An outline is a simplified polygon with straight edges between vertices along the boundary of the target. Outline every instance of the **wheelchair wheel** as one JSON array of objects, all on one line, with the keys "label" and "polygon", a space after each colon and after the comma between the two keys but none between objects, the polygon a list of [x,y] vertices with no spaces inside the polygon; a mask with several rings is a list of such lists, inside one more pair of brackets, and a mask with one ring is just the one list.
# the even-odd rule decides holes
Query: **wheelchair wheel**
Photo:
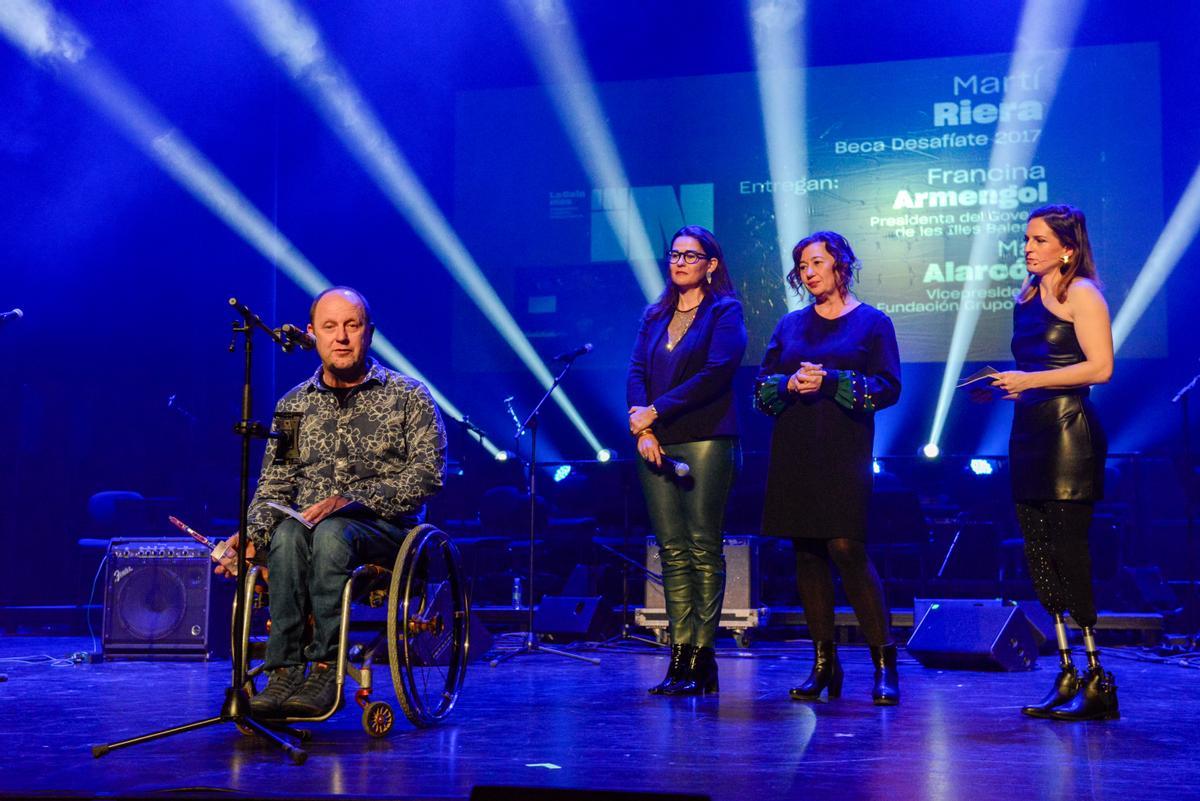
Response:
[{"label": "wheelchair wheel", "polygon": [[390,667],[398,700],[406,717],[416,726],[425,727],[446,718],[457,699],[465,674],[468,646],[468,604],[465,579],[457,549],[445,533],[430,525],[420,525],[410,532],[403,543],[392,573],[388,602],[388,647]]},{"label": "wheelchair wheel", "polygon": [[393,727],[395,720],[395,716],[391,706],[385,702],[377,701],[368,704],[363,710],[361,721],[364,731],[371,737],[380,738],[389,734]]}]

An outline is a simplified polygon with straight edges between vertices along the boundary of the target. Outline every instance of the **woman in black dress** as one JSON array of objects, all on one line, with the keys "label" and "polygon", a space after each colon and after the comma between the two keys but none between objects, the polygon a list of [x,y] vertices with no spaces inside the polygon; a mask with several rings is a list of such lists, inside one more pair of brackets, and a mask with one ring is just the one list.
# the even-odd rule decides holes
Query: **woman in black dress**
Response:
[{"label": "woman in black dress", "polygon": [[822,231],[801,240],[792,251],[794,267],[787,278],[794,291],[806,290],[814,302],[783,317],[772,336],[757,379],[756,406],[777,418],[772,436],[762,534],[792,538],[795,547],[799,591],[816,654],[810,677],[789,693],[796,700],[817,700],[825,689],[831,698],[840,696],[843,675],[834,644],[834,588],[829,561],[836,564],[875,664],[874,703],[894,706],[899,700],[896,648],[890,634],[882,584],[865,548],[868,506],[872,488],[874,413],[897,402],[900,394],[900,362],[893,324],[885,314],[857,299],[850,290],[859,264],[848,241],[838,233]]},{"label": "woman in black dress", "polygon": [[[1068,205],[1050,205],[1032,211],[1026,230],[1025,253],[1028,275],[1015,303],[1012,350],[1018,369],[997,374],[992,380],[1015,404],[1010,445],[1010,470],[1018,520],[1024,536],[1027,564],[1040,602],[1054,616],[1061,668],[1053,688],[1042,702],[1022,708],[1027,715],[1065,720],[1113,719],[1119,717],[1115,681],[1101,667],[1093,633],[1097,618],[1092,590],[1088,535],[1095,502],[1101,499],[1107,448],[1104,433],[1088,396],[1090,386],[1110,380],[1114,359],[1109,311],[1100,291],[1083,213]],[[1082,629],[1089,668],[1081,678],[1072,662],[1063,615],[1069,612]]]},{"label": "woman in black dress", "polygon": [[[725,586],[722,527],[725,508],[739,456],[738,429],[731,383],[746,349],[747,337],[741,304],[737,299],[720,246],[711,232],[699,226],[684,226],[673,236],[668,258],[669,280],[659,299],[645,310],[631,360],[627,384],[630,431],[637,439],[639,473],[653,530],[659,543],[672,652],[667,674],[650,692],[654,694],[689,695],[717,692],[719,683],[714,647]],[[679,476],[685,463],[691,470]]]}]

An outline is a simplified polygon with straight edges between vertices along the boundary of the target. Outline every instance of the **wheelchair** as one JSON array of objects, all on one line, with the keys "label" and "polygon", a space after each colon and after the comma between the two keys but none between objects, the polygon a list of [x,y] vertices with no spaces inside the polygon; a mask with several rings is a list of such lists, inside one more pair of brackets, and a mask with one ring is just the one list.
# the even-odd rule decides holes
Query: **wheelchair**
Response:
[{"label": "wheelchair", "polygon": [[[378,738],[390,733],[397,718],[390,703],[372,699],[374,668],[383,659],[390,669],[393,688],[405,717],[416,727],[429,727],[446,718],[456,702],[464,680],[469,648],[469,599],[459,551],[446,534],[430,524],[421,524],[408,531],[392,567],[365,563],[354,570],[343,589],[337,666],[337,704],[319,717],[289,717],[265,722],[272,727],[328,720],[344,706],[346,678],[358,685],[353,697],[362,709],[361,724],[367,735]],[[256,678],[263,673],[266,637],[252,635],[252,614],[244,615],[242,630],[232,635],[241,638],[247,694],[254,695]],[[267,590],[261,585],[261,566],[250,567],[244,598],[235,598],[234,620],[239,602],[249,611],[267,607]]]}]

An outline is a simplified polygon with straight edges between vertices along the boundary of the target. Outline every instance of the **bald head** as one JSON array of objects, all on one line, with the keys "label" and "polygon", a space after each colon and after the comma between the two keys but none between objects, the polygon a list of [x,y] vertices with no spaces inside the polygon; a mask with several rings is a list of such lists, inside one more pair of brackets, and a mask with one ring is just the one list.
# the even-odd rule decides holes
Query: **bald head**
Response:
[{"label": "bald head", "polygon": [[366,378],[366,366],[372,331],[369,307],[364,297],[354,289],[347,287],[334,287],[319,294],[311,307],[309,330],[316,340],[317,350],[322,362],[324,382],[331,387],[356,386]]}]

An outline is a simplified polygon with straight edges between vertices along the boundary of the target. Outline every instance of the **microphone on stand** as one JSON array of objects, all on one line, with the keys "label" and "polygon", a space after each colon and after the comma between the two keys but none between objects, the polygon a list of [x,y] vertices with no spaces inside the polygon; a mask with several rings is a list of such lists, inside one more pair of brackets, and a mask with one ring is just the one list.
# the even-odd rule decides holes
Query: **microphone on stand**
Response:
[{"label": "microphone on stand", "polygon": [[0,313],[0,325],[15,321],[22,318],[24,314],[23,310],[19,308],[14,308],[11,311]]},{"label": "microphone on stand", "polygon": [[562,362],[569,362],[573,361],[579,357],[590,353],[593,349],[592,343],[587,343],[573,349],[566,351],[555,356],[553,361]]},{"label": "microphone on stand", "polygon": [[314,337],[305,331],[291,324],[284,324],[279,330],[286,343],[285,348],[298,347],[303,350],[313,350],[316,346],[316,342]]},{"label": "microphone on stand", "polygon": [[664,467],[669,469],[679,478],[687,477],[690,473],[690,466],[685,462],[671,458],[663,454],[662,459]]}]

